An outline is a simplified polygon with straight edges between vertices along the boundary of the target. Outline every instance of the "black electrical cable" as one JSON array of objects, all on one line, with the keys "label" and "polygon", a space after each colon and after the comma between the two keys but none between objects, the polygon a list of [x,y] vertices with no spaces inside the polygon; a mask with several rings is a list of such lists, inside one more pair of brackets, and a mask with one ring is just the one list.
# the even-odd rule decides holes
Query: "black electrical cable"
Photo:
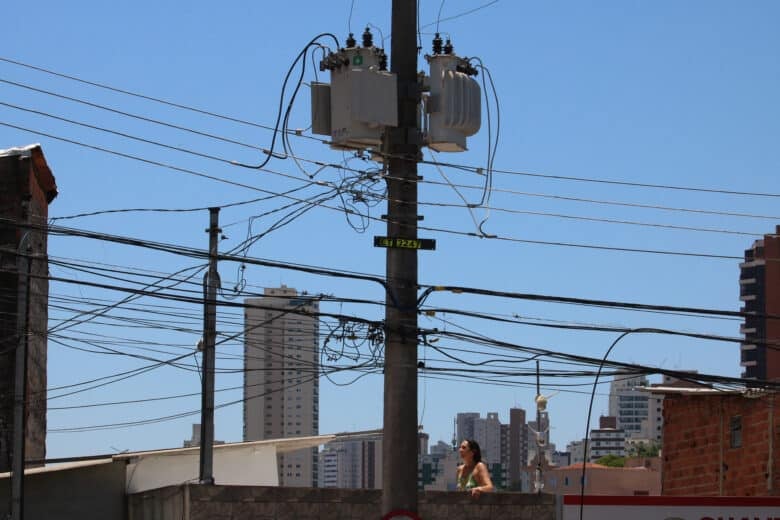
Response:
[{"label": "black electrical cable", "polygon": [[[321,33],[310,40],[310,41],[300,52],[291,65],[286,74],[282,85],[277,114],[271,141],[270,150],[265,158],[258,165],[251,165],[233,161],[235,165],[251,169],[262,169],[270,160],[274,154],[274,149],[277,135],[280,130],[279,126],[282,119],[282,109],[284,101],[284,94],[291,74],[298,62],[303,58],[304,64],[301,68],[301,77],[289,102],[291,107],[294,101],[301,83],[303,74],[305,67],[305,60],[308,50],[315,45],[317,40],[323,37],[331,37],[334,41],[338,49],[339,43],[337,37],[331,33]],[[286,130],[283,127],[282,131]]]},{"label": "black electrical cable", "polygon": [[[90,81],[71,75],[69,75],[4,57],[0,57],[0,61],[9,63],[59,77],[67,79],[114,92],[127,95],[196,113],[261,129],[274,130],[274,128],[268,125],[262,125],[258,123],[221,114],[177,103],[115,87],[106,84]],[[322,142],[324,140],[304,135],[302,137]]]},{"label": "black electrical cable", "polygon": [[447,291],[456,294],[472,294],[486,296],[537,301],[604,307],[609,307],[636,310],[668,311],[703,315],[737,317],[754,317],[770,319],[780,319],[780,315],[735,311],[690,307],[663,305],[644,304],[632,302],[626,302],[580,298],[500,291],[460,286],[444,286],[420,285],[424,290],[418,299],[418,306],[422,305],[429,295],[434,292]]}]

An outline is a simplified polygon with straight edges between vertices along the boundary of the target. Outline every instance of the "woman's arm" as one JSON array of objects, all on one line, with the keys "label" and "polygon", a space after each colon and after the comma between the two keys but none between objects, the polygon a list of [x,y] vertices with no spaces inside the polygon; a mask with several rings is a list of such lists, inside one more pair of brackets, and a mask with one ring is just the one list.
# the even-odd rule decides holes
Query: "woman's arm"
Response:
[{"label": "woman's arm", "polygon": [[489,492],[493,492],[495,488],[490,477],[487,467],[484,463],[481,462],[477,464],[474,473],[474,477],[477,484],[477,487],[472,488],[471,493],[473,497],[477,497],[482,493]]}]

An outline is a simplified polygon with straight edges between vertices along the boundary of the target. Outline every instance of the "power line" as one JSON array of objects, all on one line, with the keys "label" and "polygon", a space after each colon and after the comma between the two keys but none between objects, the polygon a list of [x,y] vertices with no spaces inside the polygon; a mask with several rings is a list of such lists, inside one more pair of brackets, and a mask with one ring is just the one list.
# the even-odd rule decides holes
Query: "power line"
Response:
[{"label": "power line", "polygon": [[[757,197],[780,198],[780,194],[772,193],[739,191],[735,190],[708,188],[674,185],[643,183],[605,179],[572,176],[554,175],[502,169],[493,169],[494,173],[549,179],[625,186],[647,188],[671,190],[709,193]],[[475,173],[482,172],[482,167],[463,165],[452,163],[440,163],[438,164]],[[420,162],[431,164],[431,161],[424,160]]]},{"label": "power line", "polygon": [[[685,186],[634,182],[573,176],[555,175],[493,168],[492,172],[510,175],[526,176],[546,179],[608,184],[637,187],[746,196],[780,198],[780,194]],[[0,57],[0,61],[5,62],[124,94],[213,117],[268,130],[276,131],[276,128],[208,111],[99,83],[86,80],[8,58]],[[79,103],[114,112],[124,116],[130,117],[215,139],[271,153],[271,152],[253,145],[236,141],[157,120],[110,108],[105,106],[12,81],[0,79],[1,82]],[[483,171],[482,167],[422,160],[423,164],[436,164],[477,173]],[[491,5],[499,0],[495,0],[484,5],[443,20],[455,19]],[[300,132],[290,131],[293,135],[300,136],[327,143],[327,141],[302,134]],[[422,27],[435,24],[435,22]]]},{"label": "power line", "polygon": [[[19,87],[32,89],[43,93],[81,103],[153,123],[246,147],[271,153],[263,148],[184,127],[114,109],[97,104],[29,86],[20,83],[1,80]],[[234,161],[166,144],[120,132],[61,117],[48,113],[7,103],[0,103],[5,106],[42,115],[75,124],[110,133],[131,139],[231,164],[236,164]],[[521,172],[515,172],[508,170],[494,170],[490,170],[499,173],[513,173],[519,175],[528,175],[548,178],[612,183],[643,187],[662,188],[742,195],[780,197],[780,195],[771,194],[673,186],[595,179],[589,179],[581,177],[559,176]],[[551,198],[606,204],[616,204],[637,207],[678,211],[687,211],[697,213],[708,213],[759,218],[774,218],[774,217],[725,212],[712,212],[705,210],[695,210],[684,208],[670,208],[659,206],[601,201],[569,197],[555,196],[547,196]],[[434,160],[422,162],[438,166],[445,166],[479,173],[483,169],[449,163],[441,163]],[[343,168],[343,166],[328,164],[295,156],[288,153],[279,158],[290,157],[297,161],[302,160],[324,167]],[[522,193],[527,196],[545,196],[537,194]]]},{"label": "power line", "polygon": [[423,292],[418,299],[418,304],[422,304],[432,293],[445,291],[459,294],[463,293],[506,298],[595,306],[638,310],[666,311],[715,316],[740,317],[755,317],[771,319],[780,319],[780,315],[703,308],[663,305],[644,304],[633,302],[626,302],[569,297],[544,295],[528,293],[520,293],[459,286],[436,286],[428,285]]},{"label": "power line", "polygon": [[[490,211],[494,211],[519,215],[523,215],[547,217],[602,223],[627,225],[665,229],[700,232],[725,234],[758,237],[763,236],[763,233],[731,230],[695,227],[626,220],[592,217],[526,210],[520,210],[490,206],[479,206],[483,209]],[[468,204],[458,204],[431,202],[419,202],[418,204],[422,206],[462,208],[472,210],[475,206]]]},{"label": "power line", "polygon": [[[780,216],[751,214],[751,213],[710,210],[691,208],[685,208],[618,201],[565,196],[542,193],[527,192],[515,190],[499,188],[491,188],[495,193],[504,193],[510,195],[576,202],[601,205],[606,205],[623,207],[698,214],[767,220],[780,220]],[[476,190],[483,190],[482,186],[458,184],[449,182],[444,183],[436,181],[427,180],[417,181],[419,182],[434,185],[446,186]]]},{"label": "power line", "polygon": [[[672,256],[692,257],[727,260],[742,260],[741,256],[656,249],[637,248],[557,241],[549,241],[525,239],[507,236],[462,231],[426,226],[418,226],[418,229],[462,236],[526,244],[567,247],[605,251],[637,253]],[[45,133],[32,130],[0,121],[0,125],[6,126],[59,140],[80,146],[108,153],[189,174],[266,193],[274,193],[255,187],[223,179],[189,169],[175,166],[116,151]],[[342,208],[337,208],[318,202],[316,206],[341,212],[346,211]],[[364,218],[376,221],[382,220],[368,215],[360,215]],[[295,200],[294,197],[284,196]],[[348,213],[357,213],[352,210]],[[398,223],[403,226],[408,224]]]},{"label": "power line", "polygon": [[[5,57],[0,57],[0,61],[2,61],[23,67],[85,84],[107,90],[139,98],[169,106],[216,118],[249,126],[274,131],[273,127],[242,119],[170,101],[104,84],[83,79],[75,76],[62,73],[41,67],[25,63]],[[309,139],[322,142],[323,140],[315,137],[298,134],[297,135]]]}]

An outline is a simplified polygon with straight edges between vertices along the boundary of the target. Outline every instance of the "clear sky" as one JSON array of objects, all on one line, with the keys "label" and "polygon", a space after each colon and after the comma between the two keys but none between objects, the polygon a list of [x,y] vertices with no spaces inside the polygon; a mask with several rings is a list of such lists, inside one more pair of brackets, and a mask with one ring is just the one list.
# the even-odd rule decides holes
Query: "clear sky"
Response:
[{"label": "clear sky", "polygon": [[[491,73],[501,110],[490,99],[491,123],[501,122],[490,207],[468,211],[463,202],[478,203],[485,178],[473,170],[421,164],[421,237],[437,239],[437,250],[420,253],[420,283],[652,304],[739,310],[738,259],[753,241],[780,223],[778,171],[780,167],[780,4],[773,1],[434,1],[420,1],[422,53],[429,52],[439,10],[441,32],[450,37],[459,56],[479,57]],[[290,136],[291,151],[303,160],[346,165],[350,170],[326,168],[314,177],[322,184],[305,186],[317,166],[274,158],[263,172],[230,165],[230,159],[255,164],[264,157],[255,149],[229,141],[269,148],[285,75],[297,55],[318,33],[333,32],[341,41],[371,24],[376,41],[390,38],[390,2],[362,1],[352,1],[224,2],[31,2],[8,1],[0,40],[0,149],[40,142],[61,192],[50,208],[50,217],[132,208],[190,209],[268,198],[221,210],[222,251],[231,251],[253,236],[248,257],[382,275],[385,251],[372,248],[373,235],[384,235],[384,201],[369,208],[349,193],[324,201],[330,187],[355,180],[355,170],[374,170],[378,165],[328,148],[320,141]],[[64,282],[52,282],[50,307],[48,457],[179,446],[199,419],[199,378],[193,355],[119,381],[99,379],[192,353],[200,335],[201,309],[196,304],[144,297],[82,324],[64,321],[122,299],[128,294]],[[427,372],[420,378],[419,418],[432,440],[452,440],[452,418],[460,411],[495,412],[506,422],[510,406],[533,410],[535,361],[501,366],[475,363],[525,354],[441,337],[434,346],[463,362],[455,362],[429,346],[419,352],[431,368],[515,371],[500,378],[495,373]],[[136,287],[187,268],[192,279],[163,293],[199,296],[202,260],[103,241],[52,235],[49,244],[52,277]],[[545,324],[580,323],[628,327],[657,327],[737,337],[739,321],[435,292],[425,303],[432,308],[458,309]],[[320,310],[380,320],[382,305],[354,304],[342,299],[384,300],[379,284],[248,265],[244,271],[245,293],[235,294],[239,265],[221,262],[223,296],[236,300],[279,284],[333,297]],[[663,335],[631,335],[620,342],[610,358],[649,366],[739,377],[739,344]],[[513,344],[600,358],[618,334],[501,323],[439,312],[420,319],[421,327],[473,333]],[[118,212],[54,221],[58,225],[201,249],[207,247],[207,210],[187,212]],[[382,374],[346,371],[321,380],[320,432],[381,428]],[[221,344],[217,388],[216,439],[241,440],[241,386],[241,309],[221,307],[218,319]],[[591,377],[553,377],[556,372],[584,369],[542,356],[544,394],[562,390],[549,403],[553,440],[560,447],[584,434]],[[482,128],[462,154],[425,154],[425,159],[484,168],[489,146],[485,106]],[[16,64],[10,60],[262,125],[251,126],[88,85]],[[327,365],[372,360],[367,344],[335,350],[329,342]],[[313,196],[322,203],[266,234],[286,212],[278,208]],[[309,123],[308,87],[301,87],[288,127],[306,129]],[[593,180],[750,192],[775,196],[742,195],[600,183]],[[237,183],[231,184],[73,144],[58,137]],[[73,124],[50,115],[200,153],[196,155]],[[308,55],[302,81],[325,80]],[[593,410],[596,417],[608,409],[602,385]],[[372,218],[345,217],[343,203]],[[475,223],[486,219],[482,230],[499,238],[478,238]],[[104,429],[95,426],[149,420],[144,424]],[[150,119],[201,132],[197,134],[154,123]],[[64,96],[111,108],[113,112],[70,100]],[[695,254],[660,254],[608,248]],[[382,196],[380,180],[370,192]],[[293,195],[267,197],[297,188]]]}]

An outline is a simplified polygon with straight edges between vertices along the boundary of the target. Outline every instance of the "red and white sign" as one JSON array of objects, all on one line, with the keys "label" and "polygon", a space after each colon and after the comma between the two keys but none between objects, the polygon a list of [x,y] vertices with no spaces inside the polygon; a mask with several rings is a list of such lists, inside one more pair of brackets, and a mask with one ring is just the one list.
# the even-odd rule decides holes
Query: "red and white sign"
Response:
[{"label": "red and white sign", "polygon": [[[765,520],[780,520],[780,497],[687,497],[665,496],[603,496],[593,495],[584,497],[583,520]],[[580,520],[580,495],[565,495],[563,501],[563,513],[562,520]]]},{"label": "red and white sign", "polygon": [[382,520],[422,520],[419,516],[412,512],[404,510],[395,510],[388,513],[382,517]]}]

